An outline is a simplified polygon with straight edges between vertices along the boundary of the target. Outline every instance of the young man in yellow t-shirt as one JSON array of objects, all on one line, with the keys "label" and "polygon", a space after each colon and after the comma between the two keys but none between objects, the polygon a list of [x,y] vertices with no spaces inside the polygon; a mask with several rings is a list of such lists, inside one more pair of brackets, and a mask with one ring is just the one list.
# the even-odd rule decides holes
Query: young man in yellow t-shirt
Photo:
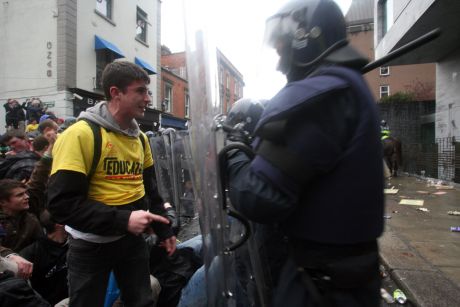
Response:
[{"label": "young man in yellow t-shirt", "polygon": [[[151,227],[159,237],[169,254],[174,253],[176,239],[166,218],[162,200],[156,189],[152,155],[146,137],[140,130],[135,118],[143,117],[146,106],[151,102],[147,86],[151,80],[143,69],[130,62],[114,62],[106,66],[102,76],[103,89],[108,100],[100,103],[80,114],[79,121],[64,131],[57,140],[53,152],[54,157],[48,192],[49,209],[56,222],[65,225],[70,237],[68,263],[70,306],[103,306],[109,274],[113,269],[125,306],[150,306],[154,305],[149,279],[149,257],[146,243],[140,235]],[[100,158],[94,172],[90,174],[95,149],[93,132],[87,121],[91,121],[100,127],[101,137]],[[144,138],[145,147],[140,138]]]}]

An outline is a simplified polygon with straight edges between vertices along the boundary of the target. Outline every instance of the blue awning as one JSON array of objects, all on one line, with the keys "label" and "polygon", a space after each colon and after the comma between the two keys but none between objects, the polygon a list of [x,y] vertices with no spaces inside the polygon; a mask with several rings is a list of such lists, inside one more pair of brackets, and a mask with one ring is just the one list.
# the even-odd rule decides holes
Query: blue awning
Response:
[{"label": "blue awning", "polygon": [[118,58],[122,58],[126,56],[121,52],[119,48],[113,44],[107,41],[96,35],[95,36],[95,48],[96,50],[103,49],[107,49],[114,53],[117,59]]},{"label": "blue awning", "polygon": [[135,57],[135,63],[143,68],[147,71],[149,75],[152,74],[156,74],[156,72],[154,68],[149,64],[143,60],[137,57]]},{"label": "blue awning", "polygon": [[178,118],[167,117],[164,115],[162,115],[161,118],[161,126],[164,127],[169,127],[178,129],[182,130],[186,130],[187,128],[186,124],[187,120],[182,119]]}]

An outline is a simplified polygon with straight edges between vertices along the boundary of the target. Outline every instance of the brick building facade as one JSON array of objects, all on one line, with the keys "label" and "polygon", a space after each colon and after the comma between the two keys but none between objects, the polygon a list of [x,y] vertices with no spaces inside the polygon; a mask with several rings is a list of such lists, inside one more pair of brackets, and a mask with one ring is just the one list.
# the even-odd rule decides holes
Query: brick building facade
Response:
[{"label": "brick building facade", "polygon": [[[431,101],[435,100],[436,77],[436,66],[433,62],[426,64],[385,66],[367,73],[365,77],[377,102],[381,97],[394,94],[398,92],[409,92],[415,94],[415,100],[420,101]],[[350,43],[358,50],[372,61],[375,59],[374,50],[374,0],[353,0],[350,8],[346,16],[348,36]]]},{"label": "brick building facade", "polygon": [[[167,47],[162,46],[161,57],[161,64],[162,68],[161,73],[161,105],[162,111],[173,115],[180,118],[189,118],[190,106],[190,102],[187,79],[186,56],[185,52],[171,53]],[[243,76],[225,56],[218,50],[217,56],[219,75],[219,91],[222,108],[221,112],[226,113],[237,100],[243,97],[243,91],[244,85]]]}]

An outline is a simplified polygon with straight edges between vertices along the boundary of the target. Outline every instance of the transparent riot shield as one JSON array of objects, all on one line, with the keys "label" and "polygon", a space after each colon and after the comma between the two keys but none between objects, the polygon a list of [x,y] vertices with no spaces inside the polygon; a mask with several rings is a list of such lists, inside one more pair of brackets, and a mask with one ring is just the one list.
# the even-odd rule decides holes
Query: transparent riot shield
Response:
[{"label": "transparent riot shield", "polygon": [[193,187],[192,165],[189,132],[187,131],[176,131],[170,135],[172,160],[172,166],[174,177],[174,185],[176,189],[175,197],[175,201],[177,204],[177,212],[182,224],[188,223],[191,219],[195,217],[196,209],[195,195]]},{"label": "transparent riot shield", "polygon": [[[223,110],[219,90],[217,62],[217,50],[213,42],[212,36],[207,19],[203,17],[202,12],[208,12],[207,16],[212,15],[214,2],[206,0],[197,1],[183,1],[185,15],[187,69],[191,106],[190,147],[194,170],[192,174],[201,230],[203,238],[204,260],[206,271],[206,279],[208,302],[208,306],[234,306],[238,305],[251,306],[245,302],[254,302],[258,306],[266,306],[266,289],[264,279],[263,266],[259,256],[259,250],[250,234],[254,229],[251,223],[230,207],[226,198],[225,187],[221,179],[225,176],[225,167],[221,167],[220,154],[225,146],[226,133],[222,128]],[[246,287],[250,285],[249,280],[256,280],[251,283],[255,289],[252,293],[256,297],[249,299]]]},{"label": "transparent riot shield", "polygon": [[191,106],[191,123],[190,130],[191,148],[194,170],[194,188],[200,220],[200,226],[203,238],[203,249],[206,279],[208,306],[236,306],[235,294],[236,288],[236,282],[234,268],[234,258],[232,253],[226,251],[229,223],[227,216],[222,207],[222,193],[217,172],[218,159],[217,154],[218,146],[222,147],[223,137],[218,134],[213,120],[216,115],[220,113],[222,107],[219,95],[217,60],[217,50],[211,39],[206,18],[203,18],[202,13],[210,10],[213,1],[203,0],[197,1],[183,1],[186,33],[186,46],[187,68]]},{"label": "transparent riot shield", "polygon": [[157,181],[158,190],[160,195],[165,202],[169,202],[174,204],[174,184],[172,178],[173,170],[172,172],[171,155],[171,148],[169,138],[165,138],[161,133],[157,133],[156,135],[152,136],[149,140],[152,151],[153,158],[155,163],[155,173]]},{"label": "transparent riot shield", "polygon": [[150,138],[150,142],[155,163],[155,170],[159,192],[165,202],[169,202],[175,209],[177,216],[179,228],[195,217],[196,205],[192,181],[192,166],[190,144],[188,131],[177,131],[171,128],[168,128]]}]

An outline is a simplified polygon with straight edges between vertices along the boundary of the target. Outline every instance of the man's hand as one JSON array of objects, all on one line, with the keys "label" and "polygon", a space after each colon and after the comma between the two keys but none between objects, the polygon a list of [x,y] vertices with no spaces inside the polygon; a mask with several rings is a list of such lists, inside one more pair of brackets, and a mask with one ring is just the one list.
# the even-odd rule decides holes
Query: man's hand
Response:
[{"label": "man's hand", "polygon": [[133,234],[138,235],[142,233],[149,227],[151,222],[160,222],[166,224],[170,224],[169,220],[159,215],[156,215],[144,210],[138,210],[132,211],[129,218],[127,230]]},{"label": "man's hand", "polygon": [[18,267],[18,277],[25,278],[23,279],[28,279],[31,277],[33,269],[33,263],[30,262],[18,255],[10,255],[7,259],[12,261],[16,263]]},{"label": "man's hand", "polygon": [[176,238],[177,237],[173,236],[169,238],[164,240],[165,241],[160,242],[160,246],[162,246],[166,251],[168,255],[169,256],[170,256],[175,252],[176,248]]}]

